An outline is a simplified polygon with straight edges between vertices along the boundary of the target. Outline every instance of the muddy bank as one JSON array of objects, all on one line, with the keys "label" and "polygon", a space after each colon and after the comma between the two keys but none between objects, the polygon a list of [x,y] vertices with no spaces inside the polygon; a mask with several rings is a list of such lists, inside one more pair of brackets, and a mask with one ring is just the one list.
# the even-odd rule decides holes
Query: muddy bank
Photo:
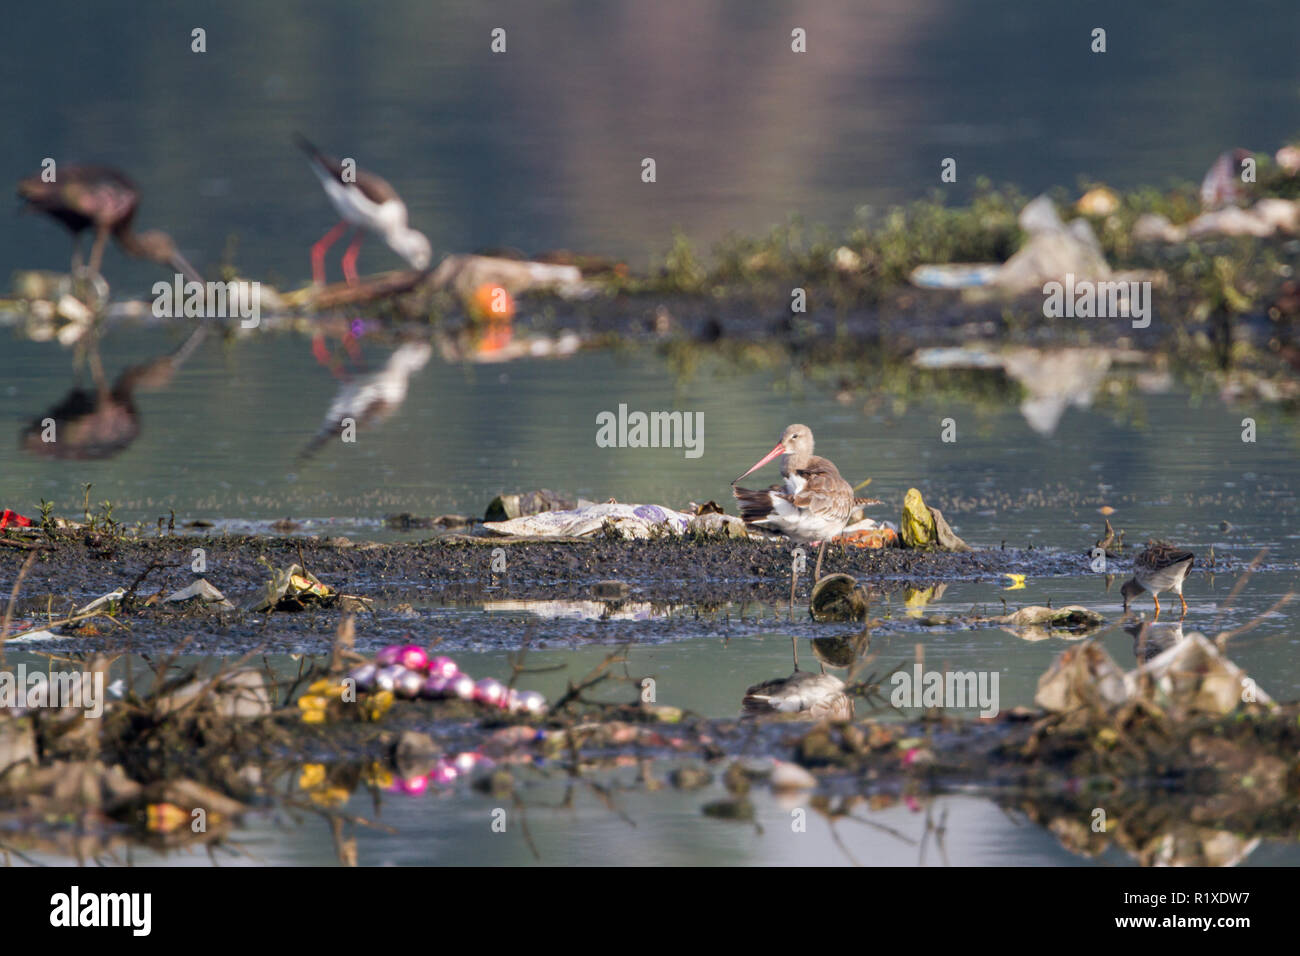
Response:
[{"label": "muddy bank", "polygon": [[[248,610],[276,569],[299,563],[336,592],[362,599],[363,647],[391,642],[409,632],[419,639],[511,648],[538,627],[546,629],[545,641],[570,643],[691,638],[715,633],[724,623],[729,633],[742,633],[745,627],[824,633],[806,613],[812,574],[800,574],[794,611],[789,610],[791,557],[787,543],[689,537],[639,541],[599,538],[568,541],[516,541],[455,535],[411,544],[354,544],[336,539],[235,536],[142,538],[78,533],[56,537],[29,536],[30,548],[0,546],[0,589],[7,595],[31,555],[13,611],[12,633],[37,627],[118,588],[125,592],[112,620],[93,620],[61,629],[64,636],[7,644],[16,650],[166,649],[188,638],[188,653],[231,653],[259,647],[268,652],[297,652],[325,647],[345,605],[267,614]],[[827,555],[825,571],[846,573],[861,582],[878,618],[895,595],[913,593],[947,582],[989,582],[989,605],[1000,610],[1007,574],[1047,577],[1092,576],[1088,555],[1038,549],[989,549],[958,553],[887,549],[836,548]],[[221,591],[234,608],[164,603],[163,598],[194,583],[199,576]],[[207,569],[200,576],[191,569],[200,547]],[[1219,555],[1214,570],[1231,571],[1237,562]],[[466,606],[495,611],[466,620]],[[615,634],[601,626],[610,619],[620,622]]]},{"label": "muddy bank", "polygon": [[[82,535],[39,544],[23,585],[19,613],[45,606],[48,595],[79,602],[131,584],[147,571],[134,590],[136,610],[141,610],[150,596],[184,587],[202,575],[241,607],[270,577],[265,561],[276,567],[298,562],[337,590],[378,601],[470,602],[491,599],[556,599],[627,598],[660,603],[713,604],[729,601],[776,601],[789,598],[791,557],[788,544],[720,538],[699,539],[686,537],[633,542],[611,538],[550,541],[473,538],[458,535],[411,544],[355,544],[345,539],[283,538],[244,536],[137,538]],[[1035,549],[976,550],[963,553],[837,547],[828,553],[825,570],[846,573],[886,591],[950,581],[994,581],[1009,573],[1058,576],[1088,573],[1088,556]],[[19,547],[0,547],[0,583],[10,587],[31,551]],[[200,576],[193,573],[194,550],[202,548],[206,569]],[[801,574],[797,593],[807,597],[811,575]],[[598,585],[613,581],[625,586],[602,590]]]},{"label": "muddy bank", "polygon": [[[91,596],[131,583],[147,567],[158,565],[136,590],[142,598],[160,589],[185,587],[197,576],[191,570],[194,548],[205,549],[206,577],[236,603],[262,586],[268,575],[263,559],[277,566],[297,561],[339,590],[377,598],[390,589],[418,589],[428,597],[475,601],[505,592],[513,598],[582,598],[591,596],[596,583],[615,580],[629,584],[629,592],[647,600],[695,602],[789,597],[791,556],[788,543],[687,537],[642,541],[596,538],[558,541],[449,537],[410,544],[355,544],[347,540],[224,535],[220,536],[151,538],[80,536],[39,543],[23,589],[28,599],[34,592]],[[1046,549],[978,549],[962,553],[836,547],[827,551],[825,570],[845,573],[888,590],[953,581],[995,581],[1008,572],[1043,577],[1090,574],[1087,552],[1074,554]],[[0,584],[12,583],[29,552],[20,547],[0,547]],[[505,572],[492,573],[494,550],[503,551]],[[1220,555],[1217,570],[1231,570],[1232,558]],[[801,575],[799,593],[807,595],[808,574]]]}]

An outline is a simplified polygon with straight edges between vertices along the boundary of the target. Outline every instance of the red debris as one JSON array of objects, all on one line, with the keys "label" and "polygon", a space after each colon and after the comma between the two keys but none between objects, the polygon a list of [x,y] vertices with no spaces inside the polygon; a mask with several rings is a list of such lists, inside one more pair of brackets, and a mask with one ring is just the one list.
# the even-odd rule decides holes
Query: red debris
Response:
[{"label": "red debris", "polygon": [[0,529],[3,529],[10,525],[18,527],[27,527],[32,525],[32,520],[19,514],[9,509],[4,509],[0,514]]}]

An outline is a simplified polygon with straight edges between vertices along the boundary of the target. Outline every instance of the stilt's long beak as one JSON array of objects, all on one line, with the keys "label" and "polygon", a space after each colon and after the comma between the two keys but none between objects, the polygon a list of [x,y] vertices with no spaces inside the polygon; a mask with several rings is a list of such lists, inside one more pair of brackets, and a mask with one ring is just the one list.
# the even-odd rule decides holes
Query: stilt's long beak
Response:
[{"label": "stilt's long beak", "polygon": [[785,453],[785,449],[783,444],[778,444],[774,449],[758,462],[731,483],[733,485],[747,476],[765,465],[777,457]]}]

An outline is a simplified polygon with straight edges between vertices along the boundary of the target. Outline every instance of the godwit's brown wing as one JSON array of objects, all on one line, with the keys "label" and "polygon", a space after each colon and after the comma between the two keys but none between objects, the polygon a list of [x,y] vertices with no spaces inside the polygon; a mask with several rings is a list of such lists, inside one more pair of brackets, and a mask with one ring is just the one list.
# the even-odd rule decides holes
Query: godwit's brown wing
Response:
[{"label": "godwit's brown wing", "polygon": [[812,456],[804,467],[797,470],[792,477],[799,479],[798,487],[791,499],[796,506],[832,523],[836,521],[847,522],[854,504],[853,489],[842,477],[833,463],[818,456]]}]

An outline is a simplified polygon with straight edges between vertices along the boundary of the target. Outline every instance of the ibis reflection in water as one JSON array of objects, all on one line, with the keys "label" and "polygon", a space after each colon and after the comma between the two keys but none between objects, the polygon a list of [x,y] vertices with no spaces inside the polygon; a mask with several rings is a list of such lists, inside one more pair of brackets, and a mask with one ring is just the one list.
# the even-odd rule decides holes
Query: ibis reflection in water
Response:
[{"label": "ibis reflection in water", "polygon": [[200,324],[178,348],[168,353],[127,368],[110,384],[104,372],[98,350],[97,335],[93,329],[87,337],[88,360],[94,388],[75,387],[57,403],[25,428],[20,437],[20,445],[28,453],[54,459],[85,460],[105,459],[117,455],[133,443],[140,433],[140,419],[133,395],[138,389],[158,390],[170,384],[178,370],[200,345],[206,335],[206,327]]}]

